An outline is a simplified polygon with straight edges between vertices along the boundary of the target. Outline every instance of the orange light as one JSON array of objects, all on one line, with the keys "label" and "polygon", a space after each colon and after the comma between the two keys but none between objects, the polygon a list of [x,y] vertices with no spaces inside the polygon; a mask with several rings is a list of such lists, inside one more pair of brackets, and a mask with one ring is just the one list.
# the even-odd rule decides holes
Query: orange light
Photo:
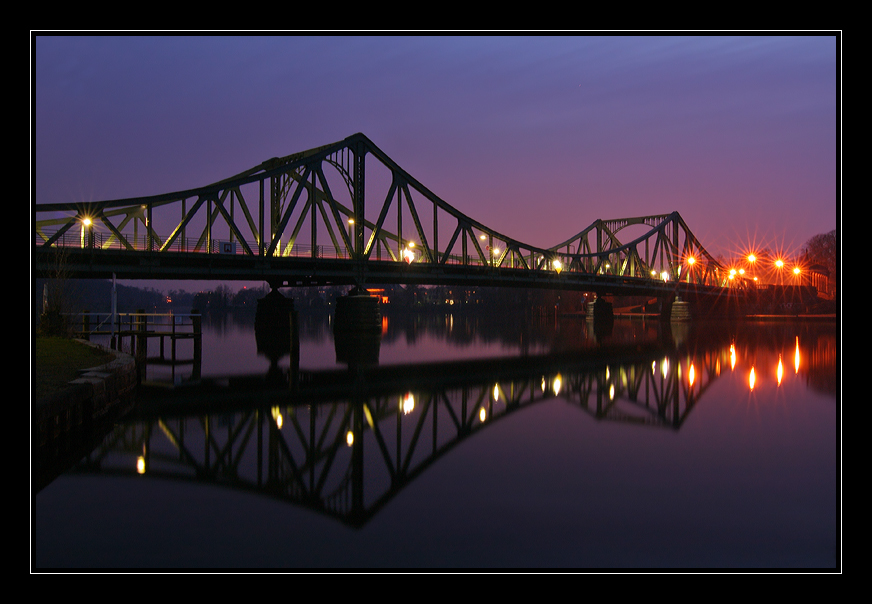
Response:
[{"label": "orange light", "polygon": [[796,341],[794,357],[794,362],[795,372],[798,374],[800,363],[800,351],[798,339],[798,336],[796,336]]}]

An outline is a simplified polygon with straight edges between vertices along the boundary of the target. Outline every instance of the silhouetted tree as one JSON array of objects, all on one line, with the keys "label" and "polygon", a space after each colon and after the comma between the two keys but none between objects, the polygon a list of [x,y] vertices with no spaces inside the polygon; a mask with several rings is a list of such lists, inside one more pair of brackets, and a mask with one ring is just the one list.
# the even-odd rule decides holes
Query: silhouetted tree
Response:
[{"label": "silhouetted tree", "polygon": [[806,262],[810,264],[820,264],[827,268],[830,274],[829,279],[830,285],[833,290],[837,290],[838,260],[838,246],[837,231],[833,230],[828,233],[819,234],[812,237],[806,242],[802,249],[802,254]]}]

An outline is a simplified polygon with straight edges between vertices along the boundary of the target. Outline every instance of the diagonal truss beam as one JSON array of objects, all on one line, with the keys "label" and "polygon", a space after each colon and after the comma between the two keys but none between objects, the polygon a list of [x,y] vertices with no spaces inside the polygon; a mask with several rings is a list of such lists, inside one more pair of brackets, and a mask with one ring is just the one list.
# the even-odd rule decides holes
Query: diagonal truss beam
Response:
[{"label": "diagonal truss beam", "polygon": [[[41,204],[34,207],[34,244],[42,248],[62,245],[138,251],[215,253],[213,241],[233,241],[235,253],[246,256],[279,257],[299,255],[342,259],[354,264],[362,274],[366,263],[411,261],[437,266],[451,264],[497,271],[564,272],[643,279],[660,278],[704,285],[725,285],[726,271],[703,247],[678,213],[595,221],[572,238],[550,247],[535,246],[507,236],[457,210],[422,185],[361,133],[341,141],[265,162],[235,176],[201,188],[151,197],[80,204]],[[629,241],[621,241],[618,233],[634,224],[646,227],[648,231]],[[372,208],[376,215],[368,215],[365,197],[368,193],[383,201]],[[368,173],[370,165],[388,176],[384,185]],[[339,190],[332,184],[327,170],[341,178]],[[200,233],[194,243],[187,243],[187,232]],[[173,211],[180,213],[177,221],[171,218]]]}]

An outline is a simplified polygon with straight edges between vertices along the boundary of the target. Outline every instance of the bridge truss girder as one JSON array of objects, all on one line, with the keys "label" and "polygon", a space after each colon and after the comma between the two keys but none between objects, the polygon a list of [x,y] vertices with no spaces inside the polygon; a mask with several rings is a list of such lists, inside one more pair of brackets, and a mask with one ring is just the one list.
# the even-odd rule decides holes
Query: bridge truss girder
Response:
[{"label": "bridge truss girder", "polygon": [[[708,287],[727,286],[725,270],[705,250],[678,213],[612,220],[598,220],[566,242],[550,247],[532,246],[498,232],[452,207],[406,172],[361,133],[339,142],[268,161],[235,176],[201,188],[150,197],[76,204],[41,204],[34,207],[36,256],[53,247],[136,252],[228,254],[267,261],[280,258],[340,259],[360,282],[365,281],[373,263],[415,263],[435,268],[460,267],[497,272],[507,269],[552,275],[564,273],[645,280],[682,281]],[[649,231],[627,243],[618,239],[618,232],[630,225],[645,225]],[[437,284],[439,271],[430,270]],[[173,278],[171,273],[153,276]]]}]

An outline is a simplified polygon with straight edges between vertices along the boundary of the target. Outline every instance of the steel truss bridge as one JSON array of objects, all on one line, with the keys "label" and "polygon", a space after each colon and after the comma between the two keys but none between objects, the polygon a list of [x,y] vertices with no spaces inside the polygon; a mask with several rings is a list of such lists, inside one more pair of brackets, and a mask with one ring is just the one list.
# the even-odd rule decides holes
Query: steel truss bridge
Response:
[{"label": "steel truss bridge", "polygon": [[643,429],[679,430],[727,364],[727,344],[710,342],[704,352],[655,345],[631,350],[600,348],[586,355],[573,354],[462,362],[462,371],[439,363],[369,369],[363,375],[345,371],[301,372],[296,388],[268,383],[262,376],[241,376],[200,392],[187,389],[175,396],[169,390],[153,399],[140,399],[136,410],[117,423],[114,431],[73,470],[80,473],[106,475],[145,475],[153,478],[209,484],[268,497],[316,511],[350,526],[363,526],[413,481],[463,442],[510,416],[540,404],[559,400],[598,421],[628,423]]},{"label": "steel truss bridge", "polygon": [[[698,294],[723,294],[725,286],[737,291],[742,288],[704,248],[678,213],[596,221],[573,237],[549,247],[534,246],[506,236],[450,206],[410,175],[361,133],[336,143],[270,160],[237,175],[197,189],[140,198],[96,202],[39,204],[34,206],[34,257],[37,276],[51,276],[60,270],[69,278],[266,280],[272,287],[312,284],[414,283],[421,284],[459,284],[572,289],[599,293],[669,295],[688,290]],[[644,232],[625,242],[618,235],[629,226]]]}]

